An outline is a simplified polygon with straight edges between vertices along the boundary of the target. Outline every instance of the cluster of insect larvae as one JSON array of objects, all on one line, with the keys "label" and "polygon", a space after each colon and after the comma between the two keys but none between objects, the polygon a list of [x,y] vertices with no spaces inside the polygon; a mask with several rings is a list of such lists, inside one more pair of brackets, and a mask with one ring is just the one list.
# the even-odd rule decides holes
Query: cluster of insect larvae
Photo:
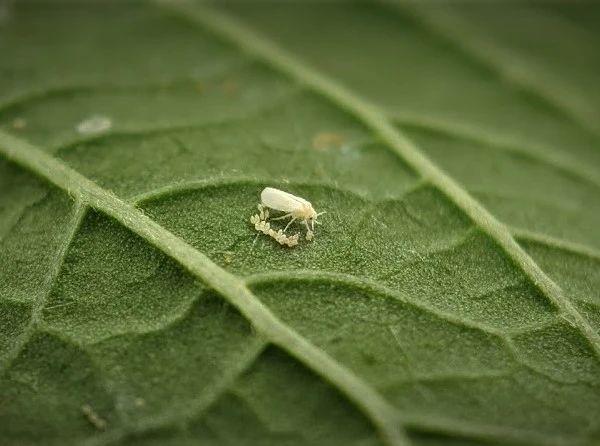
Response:
[{"label": "cluster of insect larvae", "polygon": [[[309,202],[302,198],[274,188],[266,187],[261,194],[261,202],[258,206],[259,214],[254,215],[250,218],[250,222],[254,225],[256,230],[270,236],[283,245],[291,247],[298,245],[299,233],[292,236],[288,236],[284,233],[294,221],[299,220],[303,222],[306,228],[306,239],[310,241],[314,238],[314,224],[319,223],[316,218],[325,212],[317,213]],[[290,220],[283,230],[274,231],[271,227],[267,220],[269,219],[269,208],[279,211],[285,212],[287,214],[271,220],[278,220],[290,218]]]},{"label": "cluster of insect larvae", "polygon": [[267,221],[269,216],[268,208],[267,210],[260,204],[258,204],[259,215],[258,213],[250,217],[250,222],[254,224],[255,230],[271,237],[281,244],[292,248],[298,244],[299,237],[299,233],[289,236],[288,236],[280,229],[276,231],[270,227],[270,223]]}]

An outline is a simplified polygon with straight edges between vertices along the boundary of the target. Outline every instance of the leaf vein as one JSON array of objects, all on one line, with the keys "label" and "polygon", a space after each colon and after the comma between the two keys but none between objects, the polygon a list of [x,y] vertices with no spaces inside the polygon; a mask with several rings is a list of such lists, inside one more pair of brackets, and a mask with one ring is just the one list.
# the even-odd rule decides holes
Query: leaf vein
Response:
[{"label": "leaf vein", "polygon": [[123,83],[121,84],[101,82],[72,84],[74,83],[56,83],[37,88],[14,93],[0,102],[0,114],[5,113],[14,108],[20,108],[36,102],[61,96],[68,96],[81,93],[87,94],[92,93],[117,93],[121,92],[130,93],[133,91],[138,92],[153,92],[179,88],[188,85],[194,87],[199,82],[203,82],[210,81],[223,76],[230,72],[242,70],[249,65],[249,60],[241,59],[223,68],[217,72],[203,76],[165,79],[151,83]]},{"label": "leaf vein", "polygon": [[477,128],[446,120],[422,116],[402,112],[391,115],[389,119],[401,127],[409,127],[426,130],[457,139],[474,143],[482,147],[522,156],[552,168],[595,187],[600,188],[600,177],[596,169],[591,169],[575,160],[568,154],[564,153],[553,147],[494,133],[490,134]]},{"label": "leaf vein", "polygon": [[586,257],[593,261],[600,262],[600,251],[578,243],[573,242],[534,231],[513,227],[510,230],[515,238],[527,242],[533,242],[540,245],[572,253],[584,257]]},{"label": "leaf vein", "polygon": [[252,323],[255,329],[272,343],[286,351],[336,387],[360,408],[376,426],[383,440],[391,445],[409,445],[399,421],[399,412],[391,405],[371,386],[281,321],[250,291],[242,280],[219,267],[205,255],[163,227],[140,211],[40,149],[20,139],[0,131],[0,153],[10,160],[26,168],[80,199],[87,204],[111,217],[178,262],[192,274],[202,280],[221,295]]},{"label": "leaf vein", "polygon": [[0,364],[0,374],[9,369],[11,365],[34,334],[36,329],[42,321],[42,313],[48,298],[63,266],[69,248],[76,235],[87,210],[87,206],[82,202],[77,200],[73,208],[71,218],[68,227],[68,231],[65,235],[56,253],[56,257],[47,277],[46,283],[44,284],[45,292],[33,305],[29,323],[18,339],[15,346],[12,350],[3,364]]},{"label": "leaf vein", "polygon": [[431,33],[455,45],[457,49],[467,56],[490,69],[500,77],[513,85],[515,90],[522,90],[528,92],[542,101],[549,107],[580,127],[598,137],[600,130],[598,125],[599,117],[597,112],[585,97],[575,92],[559,79],[550,77],[544,67],[538,67],[531,61],[514,51],[497,44],[489,39],[467,21],[447,10],[437,14],[433,8],[426,9],[414,2],[403,0],[381,0],[382,4],[392,6],[409,14],[421,23],[421,25]]},{"label": "leaf vein", "polygon": [[209,7],[176,0],[155,0],[156,4],[161,5],[172,12],[201,25],[218,36],[237,45],[240,49],[272,66],[288,76],[303,84],[354,116],[373,131],[393,151],[450,199],[474,222],[494,240],[542,293],[557,307],[567,321],[578,329],[590,346],[596,357],[600,360],[600,336],[583,317],[566,297],[561,289],[537,264],[515,240],[505,225],[498,220],[460,185],[429,160],[415,144],[393,126],[379,108],[357,96],[343,86],[314,70],[271,42],[261,37],[238,21]]},{"label": "leaf vein", "polygon": [[208,390],[190,401],[183,411],[167,411],[158,415],[150,416],[136,422],[134,426],[111,431],[99,436],[90,437],[83,445],[88,446],[103,446],[116,443],[130,436],[143,434],[153,430],[201,417],[228,392],[239,378],[253,366],[269,344],[266,340],[257,337],[253,344],[249,346],[241,359],[235,363],[235,367],[227,369],[220,377],[217,383],[207,386]]},{"label": "leaf vein", "polygon": [[[245,277],[248,285],[292,280],[303,281],[325,281],[348,285],[377,294],[384,297],[394,299],[432,315],[451,324],[475,330],[497,339],[514,362],[536,374],[559,384],[571,384],[575,382],[581,382],[587,385],[588,382],[559,379],[530,362],[527,357],[522,354],[516,346],[512,338],[513,333],[518,334],[523,334],[527,330],[503,330],[466,318],[462,318],[455,314],[441,310],[388,287],[380,284],[370,279],[360,277],[345,273],[330,272],[307,270],[296,270],[292,271],[281,271],[255,274]],[[380,325],[380,321],[372,322],[373,324]]]},{"label": "leaf vein", "polygon": [[230,125],[236,123],[241,123],[253,118],[263,116],[275,110],[287,101],[298,95],[302,94],[302,90],[297,88],[292,88],[289,92],[280,96],[275,100],[263,106],[251,110],[247,113],[232,117],[215,119],[211,118],[203,122],[160,123],[119,125],[115,128],[102,133],[83,136],[79,136],[72,138],[67,141],[49,147],[51,153],[64,153],[81,145],[102,142],[108,138],[119,137],[127,138],[130,137],[150,137],[156,135],[162,135],[184,131],[199,131],[211,129],[217,127]]}]

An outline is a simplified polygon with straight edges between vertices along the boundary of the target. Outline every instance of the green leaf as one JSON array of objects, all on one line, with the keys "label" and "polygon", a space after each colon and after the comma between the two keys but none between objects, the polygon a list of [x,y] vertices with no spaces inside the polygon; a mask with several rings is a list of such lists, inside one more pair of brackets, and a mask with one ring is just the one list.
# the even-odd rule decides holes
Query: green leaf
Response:
[{"label": "green leaf", "polygon": [[[597,87],[600,8],[592,4],[428,6],[410,3],[256,4],[235,3],[211,7],[176,0],[138,3],[5,3],[0,9],[0,439],[2,445],[427,445],[536,444],[593,445],[600,440],[600,102]],[[248,220],[267,184],[307,198],[325,214],[314,239],[290,250],[255,232]]]}]

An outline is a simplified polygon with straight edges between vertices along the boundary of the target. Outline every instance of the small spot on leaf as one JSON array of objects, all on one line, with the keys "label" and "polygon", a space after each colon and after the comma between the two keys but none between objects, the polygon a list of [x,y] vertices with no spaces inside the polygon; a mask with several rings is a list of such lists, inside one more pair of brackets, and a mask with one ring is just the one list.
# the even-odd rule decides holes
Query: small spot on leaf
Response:
[{"label": "small spot on leaf", "polygon": [[314,149],[318,150],[339,149],[343,145],[345,141],[345,137],[341,134],[333,132],[318,132],[313,138],[312,145]]},{"label": "small spot on leaf", "polygon": [[105,430],[107,427],[107,422],[97,414],[89,404],[84,404],[81,408],[82,412],[86,418],[96,429],[101,430]]},{"label": "small spot on leaf", "polygon": [[233,80],[229,79],[222,82],[220,86],[221,90],[228,96],[232,96],[238,93],[239,89],[239,84]]},{"label": "small spot on leaf", "polygon": [[80,122],[76,127],[77,132],[83,135],[91,135],[103,133],[111,129],[112,127],[112,120],[108,117],[100,115],[93,115]]},{"label": "small spot on leaf", "polygon": [[21,118],[15,118],[12,122],[12,128],[15,130],[24,130],[27,126],[27,122],[25,119]]}]

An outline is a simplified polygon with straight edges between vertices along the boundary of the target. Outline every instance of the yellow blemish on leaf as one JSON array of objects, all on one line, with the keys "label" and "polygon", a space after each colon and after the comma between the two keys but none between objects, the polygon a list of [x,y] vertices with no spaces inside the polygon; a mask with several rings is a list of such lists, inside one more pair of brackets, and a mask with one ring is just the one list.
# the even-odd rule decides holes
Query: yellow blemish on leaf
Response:
[{"label": "yellow blemish on leaf", "polygon": [[237,94],[239,90],[239,84],[233,80],[229,79],[222,82],[220,86],[221,89],[226,95],[231,96]]},{"label": "yellow blemish on leaf", "polygon": [[16,130],[21,130],[25,129],[27,125],[27,121],[25,119],[21,118],[15,118],[12,122],[12,128]]},{"label": "yellow blemish on leaf", "polygon": [[334,148],[335,149],[339,148],[343,145],[345,141],[345,137],[341,134],[333,132],[319,132],[313,137],[312,144],[313,148],[317,150],[325,150]]}]

